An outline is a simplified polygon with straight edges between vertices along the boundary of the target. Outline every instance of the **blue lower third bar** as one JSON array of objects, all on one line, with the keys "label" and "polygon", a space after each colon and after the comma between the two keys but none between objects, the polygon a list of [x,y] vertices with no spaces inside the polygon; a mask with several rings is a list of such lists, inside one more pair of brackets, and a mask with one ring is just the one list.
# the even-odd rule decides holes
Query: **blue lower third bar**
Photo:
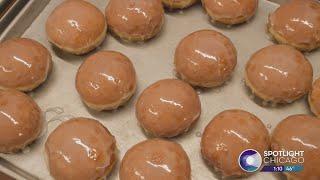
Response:
[{"label": "blue lower third bar", "polygon": [[261,170],[261,172],[298,172],[303,170],[303,166],[301,165],[294,165],[286,166],[282,166],[266,165],[268,166],[264,166]]}]

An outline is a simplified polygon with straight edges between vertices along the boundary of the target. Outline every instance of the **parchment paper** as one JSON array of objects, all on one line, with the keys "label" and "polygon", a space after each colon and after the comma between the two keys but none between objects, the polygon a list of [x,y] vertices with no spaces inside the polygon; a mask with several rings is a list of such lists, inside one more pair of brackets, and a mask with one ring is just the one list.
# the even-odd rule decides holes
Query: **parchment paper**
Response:
[{"label": "parchment paper", "polygon": [[[194,180],[218,179],[219,178],[203,161],[200,154],[200,145],[201,133],[210,120],[218,113],[224,110],[232,108],[238,108],[249,111],[260,117],[271,132],[279,121],[292,114],[309,113],[309,109],[305,98],[289,105],[273,108],[260,106],[253,101],[244,85],[243,76],[245,63],[254,52],[272,43],[265,32],[265,26],[267,15],[275,9],[277,5],[264,0],[260,0],[259,10],[256,16],[248,23],[230,28],[212,25],[202,9],[200,4],[185,10],[166,13],[166,20],[162,31],[156,38],[143,44],[128,44],[120,42],[109,34],[100,49],[114,50],[122,52],[130,58],[135,66],[138,78],[138,89],[136,94],[127,105],[115,111],[109,112],[97,112],[87,109],[81,101],[76,91],[74,83],[77,69],[86,57],[97,50],[85,56],[75,56],[64,53],[52,47],[48,42],[46,38],[44,25],[49,13],[63,0],[51,0],[43,11],[25,32],[23,36],[35,39],[45,45],[52,53],[54,64],[53,70],[46,83],[30,94],[37,102],[43,111],[49,111],[46,115],[47,120],[54,118],[63,120],[75,116],[83,116],[97,119],[105,125],[116,138],[119,151],[119,160],[109,179],[118,179],[118,170],[120,162],[125,152],[133,145],[147,138],[138,125],[135,115],[134,105],[138,96],[144,88],[156,81],[165,78],[174,78],[173,65],[173,58],[175,47],[181,39],[192,32],[202,29],[214,29],[220,31],[231,39],[238,51],[238,64],[232,79],[224,87],[207,90],[198,90],[201,99],[202,113],[200,120],[187,134],[171,139],[181,144],[189,156],[192,168],[192,176]],[[42,179],[51,179],[43,158],[43,145],[47,136],[61,121],[56,121],[49,124],[48,132],[23,153],[1,156],[19,167]],[[313,65],[315,78],[319,76],[320,50],[306,55]],[[258,173],[249,179],[278,179],[282,177],[278,174],[264,173]],[[90,1],[103,11],[108,1],[103,0]]]}]

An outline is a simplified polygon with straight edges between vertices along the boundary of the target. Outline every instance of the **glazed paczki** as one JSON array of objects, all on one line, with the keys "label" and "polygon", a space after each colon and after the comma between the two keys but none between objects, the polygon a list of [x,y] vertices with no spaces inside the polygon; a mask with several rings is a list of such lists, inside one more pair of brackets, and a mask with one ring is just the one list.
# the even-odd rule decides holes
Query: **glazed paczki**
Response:
[{"label": "glazed paczki", "polygon": [[192,87],[186,83],[180,80],[172,79],[165,79],[156,82],[145,89],[140,96],[136,104],[136,116],[142,127],[146,132],[154,136],[159,137],[173,137],[188,131],[192,124],[193,124],[199,119],[201,112],[201,104],[198,95]]},{"label": "glazed paczki", "polygon": [[189,159],[186,153],[181,146],[177,143],[165,140],[157,139],[150,139],[139,143],[130,148],[126,153],[121,163],[119,176],[121,180],[136,180],[140,179],[161,180],[167,179],[168,180],[191,180],[191,169]]},{"label": "glazed paczki", "polygon": [[237,63],[237,53],[235,48],[233,44],[227,37],[220,33],[216,31],[212,30],[201,30],[192,33],[183,39],[179,44],[176,49],[174,59],[175,68],[178,75],[181,79],[189,83],[194,86],[207,87],[213,87],[221,85],[229,79],[234,70]]},{"label": "glazed paczki", "polygon": [[292,0],[282,5],[274,12],[270,14],[268,24],[267,23],[269,33],[280,43],[290,45],[300,50],[305,51],[310,51],[320,47],[320,2],[316,0]]},{"label": "glazed paczki", "polygon": [[100,111],[101,110],[110,110],[115,109],[127,102],[130,98],[135,92],[136,88],[136,75],[134,67],[130,60],[124,55],[118,52],[112,51],[101,51],[87,58],[80,67],[77,74],[76,79],[76,88],[82,99],[90,108]]},{"label": "glazed paczki", "polygon": [[266,102],[279,103],[290,103],[300,98],[308,93],[312,86],[313,74],[312,66],[302,53],[292,47],[285,45],[271,45],[260,50],[253,55],[247,63],[245,71],[245,81],[247,85],[252,91],[256,95]]},{"label": "glazed paczki", "polygon": [[244,150],[253,149],[257,151],[261,154],[265,151],[269,150],[270,142],[269,134],[267,129],[260,119],[248,112],[241,110],[227,110],[217,114],[206,127],[202,136],[201,143],[201,150],[203,158],[207,161],[209,165],[213,167],[216,171],[220,172],[223,178],[248,176],[249,174],[240,168],[238,161],[239,156]]},{"label": "glazed paczki", "polygon": [[21,91],[31,91],[36,88],[44,82],[47,78],[52,66],[52,59],[50,54],[48,50],[41,44],[31,39],[25,38],[14,38],[0,43],[0,89],[15,89]]},{"label": "glazed paczki", "polygon": [[162,0],[162,2],[164,5],[166,7],[170,9],[183,9],[191,6],[197,2],[199,0]]},{"label": "glazed paczki", "polygon": [[116,140],[110,133],[107,128],[94,119],[82,118],[74,118],[62,123],[49,135],[45,144],[45,157],[51,175],[54,179],[75,180],[73,179],[84,180],[92,179],[91,180],[103,179],[110,173],[116,161]]},{"label": "glazed paczki", "polygon": [[105,11],[107,22],[110,29],[115,35],[126,41],[144,41],[150,39],[159,33],[161,29],[164,22],[164,12],[161,0],[110,0]]},{"label": "glazed paczki", "polygon": [[231,25],[243,23],[247,21],[254,16],[258,7],[258,0],[202,0],[202,4],[204,8],[212,20],[212,21],[216,21],[224,24]]},{"label": "glazed paczki", "polygon": [[309,105],[312,112],[318,117],[320,117],[320,78],[318,78],[313,84],[312,88],[309,94],[308,99]]},{"label": "glazed paczki", "polygon": [[[300,159],[299,162],[303,161],[303,163],[298,165],[303,165],[303,170],[299,172],[291,173],[285,173],[288,179],[302,179],[315,180],[319,179],[320,175],[320,141],[319,137],[320,127],[320,119],[307,115],[293,115],[288,117],[279,123],[274,130],[271,140],[271,149],[274,151],[303,151],[303,155],[295,156],[296,160]],[[288,164],[276,164],[280,166],[283,165],[290,165]],[[302,156],[303,160],[300,160]]]},{"label": "glazed paczki", "polygon": [[49,41],[57,47],[67,52],[78,55],[84,54],[94,49],[100,45],[104,40],[106,35],[107,25],[103,14],[100,10],[90,3],[86,1],[82,0],[66,0],[56,7],[53,11],[49,16],[46,23],[46,31]]},{"label": "glazed paczki", "polygon": [[28,145],[38,138],[38,137],[42,131],[43,125],[43,119],[41,110],[38,105],[34,102],[32,98],[25,94],[19,91],[15,90],[0,90],[0,147],[0,153],[13,153],[23,149]]}]

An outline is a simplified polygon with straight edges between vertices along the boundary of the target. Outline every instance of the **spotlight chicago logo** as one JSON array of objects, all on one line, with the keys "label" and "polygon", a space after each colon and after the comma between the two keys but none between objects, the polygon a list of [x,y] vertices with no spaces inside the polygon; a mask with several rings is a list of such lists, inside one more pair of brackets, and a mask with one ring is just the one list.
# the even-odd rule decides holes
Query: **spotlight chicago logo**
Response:
[{"label": "spotlight chicago logo", "polygon": [[[263,152],[263,156],[257,151],[253,149],[248,149],[246,150],[245,150],[239,155],[238,162],[241,169],[247,172],[255,172],[259,170],[263,172],[298,172],[303,170],[304,156],[304,151],[287,151],[283,150],[279,151],[265,151]],[[262,168],[260,166],[264,165]]]}]

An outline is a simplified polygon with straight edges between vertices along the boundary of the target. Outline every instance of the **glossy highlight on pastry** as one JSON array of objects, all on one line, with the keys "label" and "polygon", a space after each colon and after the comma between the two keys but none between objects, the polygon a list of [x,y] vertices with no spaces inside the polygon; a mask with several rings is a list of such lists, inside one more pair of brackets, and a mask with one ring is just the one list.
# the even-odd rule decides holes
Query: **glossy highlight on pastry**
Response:
[{"label": "glossy highlight on pastry", "polygon": [[265,151],[269,150],[270,142],[269,134],[267,129],[260,119],[248,112],[241,110],[227,110],[216,115],[206,127],[202,136],[201,143],[201,152],[203,157],[212,168],[216,171],[222,174],[222,178],[239,177],[244,177],[250,174],[241,169],[238,163],[238,156],[245,150],[250,149],[254,149],[261,154]]},{"label": "glossy highlight on pastry", "polygon": [[34,100],[25,94],[16,90],[0,90],[0,147],[0,153],[13,153],[23,149],[28,145],[38,138],[38,137],[42,131],[43,125],[43,119],[41,110]]},{"label": "glossy highlight on pastry", "polygon": [[237,63],[237,52],[233,44],[227,37],[220,33],[216,31],[212,30],[200,30],[190,34],[181,41],[177,47],[175,52],[174,61],[176,71],[179,77],[194,86],[207,87],[211,87],[220,86],[230,78],[234,70]]},{"label": "glossy highlight on pastry", "polygon": [[68,120],[60,124],[49,136],[45,144],[46,160],[51,176],[55,179],[64,179],[66,180],[81,179],[85,180],[90,179],[94,180],[97,179],[101,179],[107,176],[111,171],[116,161],[116,141],[107,128],[97,121],[93,119],[79,117]]},{"label": "glossy highlight on pastry", "polygon": [[22,91],[32,91],[44,82],[47,78],[52,66],[52,61],[50,53],[43,45],[31,39],[25,38],[14,38],[0,43],[0,89],[14,89]]},{"label": "glossy highlight on pastry", "polygon": [[163,5],[169,9],[182,9],[187,8],[198,2],[198,0],[162,0]]},{"label": "glossy highlight on pastry", "polygon": [[136,104],[136,116],[141,126],[146,132],[148,134],[158,137],[173,137],[181,134],[188,131],[191,126],[199,119],[201,112],[201,104],[198,95],[192,87],[186,83],[180,80],[172,79],[163,79],[165,80],[160,80],[154,83],[145,89],[141,94]]},{"label": "glossy highlight on pastry", "polygon": [[108,25],[111,31],[117,36],[126,41],[145,41],[152,38],[160,32],[164,21],[164,12],[161,0],[110,0],[106,8],[105,13]]},{"label": "glossy highlight on pastry", "polygon": [[141,142],[135,145],[128,150],[122,160],[119,174],[120,180],[141,180],[145,179],[160,180],[166,179],[171,180],[191,180],[191,169],[189,159],[186,153],[181,146],[177,143],[170,141],[158,139],[149,139]]},{"label": "glossy highlight on pastry", "polygon": [[91,108],[99,111],[104,110],[110,110],[115,109],[127,102],[135,92],[136,88],[136,73],[133,65],[129,58],[122,54],[118,52],[112,51],[101,51],[94,54],[84,61],[82,65],[79,67],[78,72],[76,78],[76,88],[82,99],[85,103],[87,105]]},{"label": "glossy highlight on pastry", "polygon": [[94,49],[100,45],[104,40],[106,35],[107,25],[103,13],[97,8],[89,2],[82,0],[66,0],[57,6],[49,16],[46,23],[46,31],[49,41],[57,47],[67,52],[78,55],[84,54]]},{"label": "glossy highlight on pastry", "polygon": [[302,53],[292,47],[285,45],[272,45],[264,48],[252,55],[245,68],[245,80],[246,84],[252,91],[258,97],[265,101],[275,103],[290,103],[304,96],[311,90],[313,78],[313,70],[310,62],[306,59]]},{"label": "glossy highlight on pastry", "polygon": [[307,179],[314,180],[320,178],[320,141],[319,137],[320,127],[320,119],[314,117],[309,115],[301,115],[293,115],[286,118],[279,123],[274,130],[272,135],[271,142],[271,149],[274,151],[304,151],[303,156],[304,161],[302,165],[303,165],[303,170],[299,172],[291,173],[285,173],[287,179]]},{"label": "glossy highlight on pastry", "polygon": [[316,0],[292,0],[282,5],[274,12],[269,15],[268,24],[267,23],[269,33],[280,43],[290,45],[300,50],[305,51],[310,51],[316,49],[320,47],[320,2]]},{"label": "glossy highlight on pastry", "polygon": [[212,20],[212,21],[216,21],[224,24],[231,25],[243,23],[247,21],[254,16],[257,10],[258,6],[258,0],[200,0],[202,1],[202,5]]}]

